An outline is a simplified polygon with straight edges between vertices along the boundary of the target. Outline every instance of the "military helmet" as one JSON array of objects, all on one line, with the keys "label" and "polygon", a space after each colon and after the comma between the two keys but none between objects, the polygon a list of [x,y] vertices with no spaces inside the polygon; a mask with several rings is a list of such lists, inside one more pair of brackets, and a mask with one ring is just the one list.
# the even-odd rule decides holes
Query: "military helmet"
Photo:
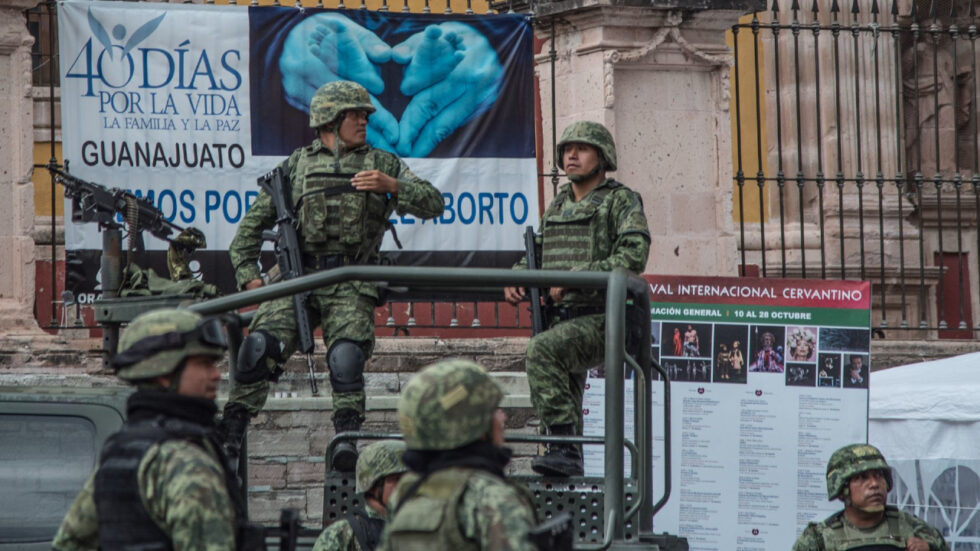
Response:
[{"label": "military helmet", "polygon": [[405,472],[407,468],[402,459],[406,447],[404,442],[393,440],[387,440],[374,443],[366,447],[360,452],[356,464],[356,493],[366,493],[380,480],[388,476]]},{"label": "military helmet", "polygon": [[128,381],[136,381],[170,374],[189,356],[201,355],[221,357],[227,348],[227,343],[222,326],[217,318],[203,318],[198,314],[187,310],[167,308],[155,310],[139,315],[122,331],[119,343],[119,352],[110,362],[118,377]]},{"label": "military helmet", "polygon": [[557,145],[558,153],[558,162],[559,168],[564,169],[563,156],[564,145],[571,143],[583,143],[595,147],[599,152],[603,169],[609,171],[615,171],[617,167],[617,158],[614,140],[611,134],[605,126],[599,123],[591,121],[577,121],[566,127]]},{"label": "military helmet", "polygon": [[891,471],[881,452],[876,447],[866,444],[852,444],[841,448],[834,452],[829,460],[826,473],[827,483],[828,500],[833,500],[841,495],[848,486],[849,481],[852,476],[871,470],[881,469],[886,479],[888,490],[891,490],[893,484]]},{"label": "military helmet", "polygon": [[368,91],[361,85],[351,81],[334,81],[322,85],[313,95],[310,105],[310,127],[316,128],[332,122],[342,113],[349,110],[364,110],[371,114],[376,110],[371,101]]},{"label": "military helmet", "polygon": [[503,396],[502,389],[481,366],[471,361],[459,359],[438,362],[425,368],[412,378],[404,388],[398,406],[398,420],[407,448],[413,450],[451,450],[478,440],[490,430],[492,417]]}]

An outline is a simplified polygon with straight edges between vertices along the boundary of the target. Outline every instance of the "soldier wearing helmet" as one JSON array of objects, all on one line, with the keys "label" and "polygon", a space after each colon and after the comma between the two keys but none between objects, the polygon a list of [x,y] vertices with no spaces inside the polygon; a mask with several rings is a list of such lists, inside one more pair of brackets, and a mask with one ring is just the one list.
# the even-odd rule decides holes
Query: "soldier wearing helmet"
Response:
[{"label": "soldier wearing helmet", "polygon": [[387,504],[399,480],[407,469],[402,459],[406,445],[400,441],[387,440],[374,443],[364,448],[357,459],[355,492],[364,496],[365,507],[362,512],[359,508],[328,526],[320,535],[314,545],[314,551],[371,551],[377,547],[384,526]]},{"label": "soldier wearing helmet", "polygon": [[204,318],[187,310],[161,309],[139,315],[122,333],[118,353],[110,362],[119,378],[138,387],[127,401],[127,418],[121,430],[105,442],[96,471],[91,475],[65,517],[53,544],[55,549],[203,549],[216,550],[251,549],[246,545],[258,541],[247,528],[240,488],[217,439],[214,422],[217,409],[214,401],[220,376],[219,362],[227,348],[223,326],[214,318]]},{"label": "soldier wearing helmet", "polygon": [[[565,170],[570,182],[563,186],[543,215],[540,225],[541,240],[540,267],[547,270],[606,271],[622,268],[638,274],[644,270],[649,253],[650,237],[640,195],[606,175],[617,168],[616,150],[612,136],[604,126],[596,122],[580,121],[566,127],[557,145],[559,166]],[[604,350],[604,297],[598,291],[552,287],[548,294],[548,328],[530,339],[527,350],[526,369],[533,404],[545,430],[552,435],[578,435],[582,433],[582,402],[587,370],[602,361]],[[583,463],[580,446],[570,444],[551,444],[546,454],[535,459],[531,468],[545,476],[567,477],[583,475]],[[507,287],[504,298],[514,305],[525,298],[525,288]],[[526,269],[528,260],[522,259],[514,268]]]},{"label": "soldier wearing helmet", "polygon": [[880,451],[873,446],[865,444],[852,444],[839,449],[832,454],[827,467],[827,491],[829,500],[840,499],[845,508],[819,523],[810,523],[795,543],[793,551],[830,551],[903,549],[907,551],[948,551],[948,546],[940,533],[920,519],[886,504],[886,498],[893,485],[891,471]]},{"label": "soldier wearing helmet", "polygon": [[403,459],[410,470],[400,481],[389,506],[390,516],[379,550],[394,551],[409,549],[458,550],[535,550],[527,538],[528,530],[535,525],[535,511],[526,491],[508,482],[503,473],[512,452],[503,446],[506,416],[500,407],[503,391],[482,367],[470,361],[457,359],[439,362],[424,369],[411,379],[402,392],[398,407],[399,423],[407,448]]},{"label": "soldier wearing helmet", "polygon": [[[367,119],[376,110],[366,89],[352,81],[333,81],[318,88],[310,103],[310,125],[316,134],[311,144],[296,150],[280,165],[288,179],[297,216],[305,273],[356,264],[378,264],[380,244],[393,213],[431,219],[443,213],[443,197],[435,187],[413,174],[402,160],[390,152],[373,148],[366,142]],[[311,324],[321,326],[334,403],[333,422],[336,432],[358,430],[364,418],[364,367],[374,348],[374,310],[379,300],[378,289],[371,283],[350,281],[314,290],[309,302]],[[229,452],[236,455],[250,419],[264,407],[270,384],[281,374],[281,366],[297,348],[298,337],[292,301],[289,297],[262,304],[250,326],[250,333],[242,345],[235,371],[235,384],[231,389],[221,426]],[[258,263],[263,232],[276,226],[276,211],[268,193],[261,191],[239,226],[228,251],[241,289],[254,289],[264,284]],[[331,463],[340,471],[354,471],[357,455],[355,444],[346,440],[337,447]]]}]

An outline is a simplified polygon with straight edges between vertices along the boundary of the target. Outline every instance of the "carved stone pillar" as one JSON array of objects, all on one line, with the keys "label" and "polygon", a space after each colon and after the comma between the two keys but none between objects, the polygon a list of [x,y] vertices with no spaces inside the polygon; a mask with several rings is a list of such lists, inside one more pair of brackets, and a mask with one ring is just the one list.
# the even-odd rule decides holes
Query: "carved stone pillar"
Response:
[{"label": "carved stone pillar", "polygon": [[[704,275],[737,275],[739,259],[732,207],[731,134],[729,80],[732,55],[725,43],[725,32],[744,12],[763,7],[749,2],[727,2],[719,9],[711,9],[711,1],[681,11],[675,3],[604,0],[574,0],[538,4],[538,36],[546,40],[535,62],[540,88],[545,174],[553,169],[551,127],[556,124],[557,136],[572,121],[587,119],[606,124],[616,141],[620,169],[612,175],[642,195],[653,241],[646,271],[654,273]],[[545,198],[548,202],[554,193],[546,178]],[[554,48],[554,95],[552,91],[552,44]]]},{"label": "carved stone pillar", "polygon": [[34,244],[31,234],[34,224],[34,190],[30,179],[33,147],[30,50],[33,40],[27,29],[24,11],[37,5],[39,0],[0,0],[0,199],[0,303],[0,334],[40,332],[33,315],[35,281]]}]

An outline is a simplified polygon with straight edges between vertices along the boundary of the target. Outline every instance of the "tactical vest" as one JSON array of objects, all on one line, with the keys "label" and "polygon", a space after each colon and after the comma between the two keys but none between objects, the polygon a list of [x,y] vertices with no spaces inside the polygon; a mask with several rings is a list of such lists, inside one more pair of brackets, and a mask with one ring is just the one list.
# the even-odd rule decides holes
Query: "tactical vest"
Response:
[{"label": "tactical vest", "polygon": [[[480,549],[477,543],[466,539],[460,530],[458,523],[458,507],[469,480],[477,472],[471,469],[457,468],[448,468],[430,474],[405,501],[400,503],[394,516],[388,524],[388,540],[390,549],[397,551],[429,551],[435,549],[448,549],[464,551]],[[412,487],[418,481],[419,475],[410,473],[405,475],[401,483],[402,487]]]},{"label": "tactical vest", "polygon": [[[169,440],[187,440],[203,446],[202,442],[209,436],[210,430],[202,425],[168,417],[160,416],[152,419],[125,423],[120,431],[109,438],[103,448],[100,457],[100,465],[95,477],[94,499],[98,516],[100,549],[104,551],[127,550],[153,551],[158,550],[169,550],[173,548],[171,539],[154,521],[144,507],[140,494],[138,479],[138,471],[141,460],[153,445]],[[246,521],[233,474],[228,470],[223,457],[219,457],[225,476],[226,486],[236,510],[237,549],[243,549],[245,538],[241,537]]]},{"label": "tactical vest", "polygon": [[[620,183],[613,180],[591,192],[588,197],[576,203],[572,203],[571,187],[567,187],[551,202],[542,219],[542,256],[541,269],[567,271],[578,265],[596,260],[595,255],[596,246],[594,237],[597,223],[596,216],[600,206],[611,192],[624,186]],[[577,291],[567,295],[563,303],[594,303],[601,300],[599,291]]]},{"label": "tactical vest", "polygon": [[300,155],[293,172],[296,184],[293,194],[299,221],[299,230],[303,240],[303,252],[309,254],[340,254],[363,258],[376,255],[390,215],[394,208],[385,194],[369,192],[359,192],[350,187],[350,176],[339,176],[339,171],[347,174],[377,169],[378,157],[383,151],[373,149],[365,153],[352,154],[347,157],[358,155],[356,162],[339,165],[340,170],[336,170],[335,158],[325,150],[314,151],[313,146],[307,146]]},{"label": "tactical vest", "polygon": [[381,535],[385,525],[385,520],[382,518],[370,517],[361,510],[353,510],[346,518],[362,551],[374,551],[380,542]]},{"label": "tactical vest", "polygon": [[886,510],[885,522],[888,530],[883,534],[875,534],[847,536],[845,531],[842,511],[832,516],[819,525],[819,530],[824,550],[829,551],[891,551],[906,548],[906,539],[912,534],[903,534],[898,512]]}]

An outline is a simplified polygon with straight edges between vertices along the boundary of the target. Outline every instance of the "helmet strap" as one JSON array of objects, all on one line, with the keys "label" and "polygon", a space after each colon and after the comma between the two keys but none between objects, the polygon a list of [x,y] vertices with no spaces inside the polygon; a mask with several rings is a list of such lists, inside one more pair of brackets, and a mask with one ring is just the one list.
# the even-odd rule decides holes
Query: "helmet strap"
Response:
[{"label": "helmet strap", "polygon": [[864,507],[860,507],[854,504],[851,498],[849,488],[845,487],[840,494],[840,498],[846,507],[852,508],[867,514],[878,514],[884,512],[886,506],[882,505],[877,505]]},{"label": "helmet strap", "polygon": [[382,501],[384,478],[383,476],[369,490],[364,493],[365,501],[366,505],[370,506],[383,515],[386,510],[386,504]]},{"label": "helmet strap", "polygon": [[581,183],[589,180],[599,174],[604,168],[604,164],[601,160],[589,173],[582,175],[568,175],[569,180],[574,183]]},{"label": "helmet strap", "polygon": [[172,372],[168,375],[169,379],[169,384],[166,389],[170,392],[177,393],[182,375],[186,366],[187,360],[185,356],[178,364]]}]

